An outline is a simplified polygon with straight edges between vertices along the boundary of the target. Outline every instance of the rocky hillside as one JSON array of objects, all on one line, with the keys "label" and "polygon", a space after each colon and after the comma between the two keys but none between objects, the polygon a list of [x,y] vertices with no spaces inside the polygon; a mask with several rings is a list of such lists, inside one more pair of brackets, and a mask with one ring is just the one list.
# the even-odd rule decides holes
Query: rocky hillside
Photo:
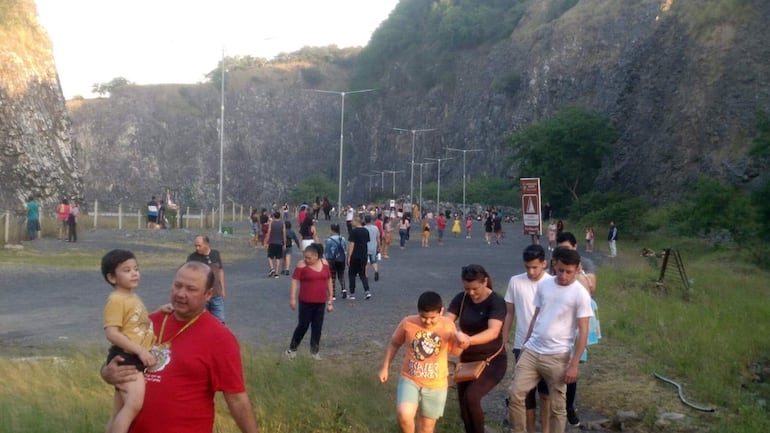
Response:
[{"label": "rocky hillside", "polygon": [[80,171],[75,157],[76,149],[71,141],[69,124],[52,54],[51,44],[45,32],[36,20],[37,13],[32,0],[5,0],[0,3],[0,185],[0,210],[18,210],[29,195],[37,195],[45,205],[51,205],[64,197],[78,197],[81,193]]},{"label": "rocky hillside", "polygon": [[[331,50],[324,56],[287,55],[275,61],[226,72],[224,130],[225,200],[257,205],[284,200],[288,189],[305,176],[320,173],[336,183],[340,133],[340,95],[308,92],[308,88],[343,91],[372,87],[378,91],[345,98],[344,201],[366,201],[370,174],[376,170],[404,170],[396,178],[397,194],[409,193],[411,134],[400,134],[392,128],[437,130],[417,136],[415,158],[452,156],[457,159],[442,164],[441,185],[457,185],[462,178],[461,154],[447,154],[445,147],[483,149],[467,156],[468,177],[491,176],[515,180],[519,175],[512,161],[507,136],[572,104],[606,114],[621,133],[594,186],[599,190],[621,190],[661,201],[677,199],[698,176],[708,176],[750,188],[767,180],[760,165],[745,156],[755,132],[756,112],[770,110],[770,3],[759,0],[441,0],[402,0],[362,52]],[[106,98],[68,102],[73,137],[83,151],[78,154],[79,171],[73,167],[63,119],[38,122],[36,167],[19,168],[12,149],[4,152],[1,163],[21,174],[34,172],[15,191],[76,184],[44,168],[54,166],[84,176],[83,198],[111,203],[143,204],[150,195],[172,190],[190,204],[213,206],[218,193],[220,92],[216,82],[195,85],[123,86]],[[44,112],[58,109],[55,101],[40,94],[43,89],[57,89],[52,71],[49,80],[37,79],[19,98],[37,102]],[[54,163],[47,144],[60,143],[62,159]],[[14,80],[41,69],[36,66],[14,73]],[[7,116],[21,116],[20,111],[1,105]],[[435,168],[425,171],[425,182],[435,181]]]}]

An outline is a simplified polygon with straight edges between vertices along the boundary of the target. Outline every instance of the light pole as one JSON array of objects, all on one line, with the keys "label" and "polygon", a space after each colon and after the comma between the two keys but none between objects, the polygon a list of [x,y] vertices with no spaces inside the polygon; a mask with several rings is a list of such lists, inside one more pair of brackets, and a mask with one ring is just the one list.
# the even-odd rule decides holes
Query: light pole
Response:
[{"label": "light pole", "polygon": [[395,127],[391,129],[403,132],[412,132],[411,156],[411,160],[410,162],[411,166],[410,185],[410,192],[409,199],[411,203],[414,199],[413,194],[413,187],[414,169],[415,159],[414,161],[415,151],[415,140],[417,132],[424,132],[435,131],[435,128],[421,129],[411,129],[395,128]]},{"label": "light pole", "polygon": [[339,160],[338,189],[338,196],[337,209],[338,217],[341,216],[342,208],[342,183],[343,161],[344,128],[344,114],[345,98],[346,94],[362,93],[374,91],[377,89],[365,89],[343,92],[345,91],[336,91],[313,89],[303,89],[306,91],[321,93],[339,94],[341,98],[340,135]]},{"label": "light pole", "polygon": [[401,170],[397,171],[393,170],[385,170],[382,172],[392,174],[392,194],[395,195],[395,174],[399,173],[403,173],[405,171]]},{"label": "light pole", "polygon": [[218,201],[219,207],[218,230],[219,237],[222,233],[223,211],[224,213],[223,202],[223,159],[224,137],[224,119],[225,95],[224,91],[225,89],[224,85],[225,81],[225,51],[223,47],[222,51],[221,78],[221,100],[220,123],[219,128],[220,150],[219,184],[219,194]]},{"label": "light pole", "polygon": [[372,187],[372,178],[378,175],[379,174],[373,173],[364,173],[361,175],[368,177],[369,179],[369,196],[368,198],[371,203]]},{"label": "light pole", "polygon": [[437,194],[436,207],[437,205],[436,211],[437,215],[439,212],[440,204],[440,178],[441,166],[441,162],[454,159],[454,158],[451,157],[447,158],[427,158],[425,159],[437,161]]},{"label": "light pole", "polygon": [[385,171],[381,171],[373,170],[373,173],[382,175],[381,176],[381,192],[384,192],[384,176],[386,172]]},{"label": "light pole", "polygon": [[420,168],[419,179],[419,206],[421,210],[422,208],[422,189],[423,181],[422,172],[423,166],[434,164],[433,162],[424,162],[422,163],[414,163],[414,164],[419,166]]},{"label": "light pole", "polygon": [[447,147],[446,149],[449,151],[462,152],[463,156],[463,208],[462,206],[463,212],[463,218],[467,214],[466,205],[466,154],[469,152],[481,152],[483,149],[459,149]]}]

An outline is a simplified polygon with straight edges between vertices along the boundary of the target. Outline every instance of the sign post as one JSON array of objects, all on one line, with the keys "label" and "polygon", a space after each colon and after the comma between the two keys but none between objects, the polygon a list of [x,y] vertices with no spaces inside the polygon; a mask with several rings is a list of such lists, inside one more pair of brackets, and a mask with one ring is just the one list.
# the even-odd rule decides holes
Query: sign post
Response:
[{"label": "sign post", "polygon": [[542,233],[542,229],[540,183],[540,178],[520,178],[520,187],[522,203],[522,209],[523,235],[532,235],[534,240],[536,236],[538,240]]}]

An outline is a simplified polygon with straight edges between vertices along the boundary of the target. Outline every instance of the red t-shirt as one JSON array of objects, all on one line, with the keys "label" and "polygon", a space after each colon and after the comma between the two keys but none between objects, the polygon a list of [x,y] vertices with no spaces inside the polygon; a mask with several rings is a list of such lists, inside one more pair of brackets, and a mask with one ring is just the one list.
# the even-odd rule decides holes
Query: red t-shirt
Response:
[{"label": "red t-shirt", "polygon": [[332,278],[328,264],[323,264],[321,271],[316,271],[308,266],[300,267],[295,268],[292,278],[300,281],[299,294],[299,301],[307,303],[325,303],[327,300],[328,281]]},{"label": "red t-shirt", "polygon": [[437,229],[440,230],[444,230],[446,227],[446,221],[443,216],[439,216],[437,219]]},{"label": "red t-shirt", "polygon": [[214,396],[217,391],[228,393],[240,393],[245,391],[240,351],[236,338],[226,327],[209,313],[205,311],[195,323],[177,335],[186,323],[175,319],[173,314],[168,317],[163,335],[159,335],[165,313],[152,313],[150,317],[161,341],[166,343],[171,337],[170,354],[166,362],[155,366],[156,371],[145,373],[146,389],[143,407],[131,426],[129,433],[212,433],[214,417]]}]

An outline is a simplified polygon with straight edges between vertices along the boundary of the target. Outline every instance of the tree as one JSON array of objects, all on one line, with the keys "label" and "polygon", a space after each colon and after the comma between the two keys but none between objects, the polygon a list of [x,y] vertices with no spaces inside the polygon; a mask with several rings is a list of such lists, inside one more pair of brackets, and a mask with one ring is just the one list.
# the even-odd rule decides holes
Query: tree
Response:
[{"label": "tree", "polygon": [[92,88],[92,92],[97,94],[101,96],[108,96],[118,89],[126,86],[134,84],[123,77],[117,77],[106,83],[97,83],[93,84]]},{"label": "tree", "polygon": [[309,203],[313,201],[317,197],[328,197],[331,203],[336,199],[337,185],[323,176],[315,175],[306,178],[296,184],[296,186],[291,190],[290,197],[293,202],[298,203],[304,202]]},{"label": "tree", "polygon": [[570,107],[561,110],[553,117],[532,125],[510,137],[510,144],[513,149],[514,163],[518,163],[521,177],[539,177],[544,195],[556,206],[566,206],[572,202],[578,201],[581,195],[590,191],[602,165],[602,161],[619,135],[605,116],[577,107]]}]

